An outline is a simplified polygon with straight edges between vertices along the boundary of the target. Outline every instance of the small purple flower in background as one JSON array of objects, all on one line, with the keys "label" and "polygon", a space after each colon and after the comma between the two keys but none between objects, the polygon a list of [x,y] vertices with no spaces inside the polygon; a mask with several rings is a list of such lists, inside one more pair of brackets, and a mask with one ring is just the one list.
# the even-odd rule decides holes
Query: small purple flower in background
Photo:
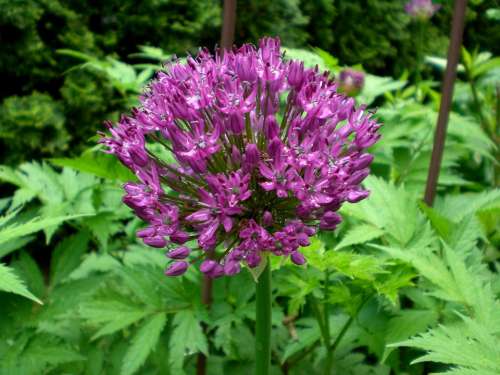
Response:
[{"label": "small purple flower in background", "polygon": [[442,6],[438,4],[433,4],[432,0],[410,0],[405,6],[405,12],[412,17],[417,19],[424,20],[430,19],[440,8]]},{"label": "small purple flower in background", "polygon": [[338,77],[339,88],[341,92],[347,95],[352,97],[357,95],[362,90],[364,85],[365,77],[364,73],[350,68],[346,68],[341,71]]},{"label": "small purple flower in background", "polygon": [[[334,230],[341,220],[338,210],[343,202],[357,202],[367,197],[369,193],[359,185],[368,174],[372,156],[365,151],[379,139],[379,125],[363,107],[356,108],[354,99],[337,92],[337,83],[315,69],[306,69],[301,61],[284,61],[278,38],[263,38],[257,50],[252,44],[213,56],[203,49],[196,57],[188,57],[186,64],[171,62],[149,85],[141,98],[141,106],[114,125],[108,124],[111,136],[103,136],[101,141],[121,162],[135,173],[139,181],[126,183],[123,201],[148,225],[136,234],[149,246],[168,249],[166,256],[173,261],[165,272],[168,276],[179,276],[189,268],[189,255],[196,254],[203,259],[199,270],[211,277],[237,274],[243,265],[252,268],[257,267],[268,254],[289,257],[293,263],[300,265],[307,261],[298,249],[310,243],[309,238],[319,230]],[[153,151],[152,144],[162,145],[175,159],[175,163],[168,162]],[[352,86],[359,84],[359,71],[355,75],[340,75]],[[286,105],[280,107],[280,95],[287,95]]]}]

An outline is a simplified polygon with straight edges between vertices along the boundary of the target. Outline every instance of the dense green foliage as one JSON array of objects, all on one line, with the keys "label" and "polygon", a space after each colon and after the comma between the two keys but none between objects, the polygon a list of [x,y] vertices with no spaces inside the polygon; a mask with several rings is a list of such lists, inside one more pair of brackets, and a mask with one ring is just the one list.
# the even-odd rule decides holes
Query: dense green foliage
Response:
[{"label": "dense green foliage", "polygon": [[[126,109],[127,105],[112,94],[116,88],[104,72],[86,69],[70,70],[77,62],[74,57],[58,54],[59,49],[78,50],[102,60],[111,57],[132,64],[145,63],[144,57],[135,55],[140,45],[157,46],[167,53],[183,55],[188,51],[193,52],[200,46],[214,47],[218,42],[221,23],[220,1],[210,0],[140,1],[120,1],[0,0],[0,73],[3,78],[0,90],[0,111],[18,118],[12,111],[14,106],[33,102],[36,111],[58,112],[58,120],[43,124],[37,131],[43,138],[51,138],[55,131],[60,139],[70,136],[69,147],[62,148],[56,143],[44,148],[32,141],[22,152],[7,146],[15,131],[0,122],[0,143],[2,156],[12,163],[48,155],[78,154],[84,149],[87,141],[104,118],[116,118],[117,113]],[[416,26],[403,11],[404,0],[315,1],[289,0],[265,1],[264,0],[238,1],[238,19],[235,42],[255,41],[263,35],[279,35],[288,47],[302,47],[315,46],[331,52],[345,64],[361,64],[369,71],[384,75],[400,75],[415,68]],[[494,15],[496,0],[476,0],[470,2],[467,21],[466,47],[472,48],[478,47],[498,55],[500,26]],[[423,53],[443,56],[446,50],[452,1],[443,1],[443,8],[421,31]],[[51,100],[43,99],[36,94],[50,95]]]},{"label": "dense green foliage", "polygon": [[[141,88],[172,52],[181,56],[201,45],[214,46],[221,26],[219,1],[147,1],[141,2],[117,1],[0,0],[0,70],[6,81],[0,88],[0,187],[0,375],[79,374],[194,374],[198,353],[208,354],[208,374],[251,374],[254,364],[255,282],[250,272],[215,280],[211,310],[200,303],[201,276],[194,266],[182,278],[167,278],[162,274],[167,262],[161,250],[143,246],[134,234],[143,225],[121,201],[121,184],[135,177],[90,140],[105,119],[116,119],[120,111],[135,105]],[[260,34],[280,34],[287,47],[286,55],[337,73],[344,64],[360,64],[367,71],[364,88],[356,100],[367,104],[384,125],[382,139],[372,150],[375,155],[372,174],[364,183],[372,195],[364,202],[342,207],[343,222],[335,233],[320,233],[304,251],[309,263],[302,267],[272,259],[272,350],[273,374],[325,374],[326,357],[332,356],[332,375],[422,375],[432,373],[454,375],[495,375],[500,373],[500,230],[499,105],[500,60],[494,35],[500,24],[488,21],[494,1],[471,1],[465,43],[471,47],[462,52],[436,202],[432,208],[422,202],[439,102],[439,77],[444,65],[450,10],[448,2],[427,27],[419,61],[412,40],[414,23],[402,12],[402,1],[315,1],[283,0],[239,2],[238,41],[255,41]]]}]

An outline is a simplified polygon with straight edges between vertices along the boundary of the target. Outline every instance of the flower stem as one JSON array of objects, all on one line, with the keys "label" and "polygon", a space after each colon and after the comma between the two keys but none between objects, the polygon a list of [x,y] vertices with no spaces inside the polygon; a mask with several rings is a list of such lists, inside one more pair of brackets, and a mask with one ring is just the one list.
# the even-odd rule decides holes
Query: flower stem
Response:
[{"label": "flower stem", "polygon": [[270,266],[268,262],[261,274],[256,285],[256,338],[255,336],[256,343],[255,347],[256,351],[255,375],[268,375],[270,367],[271,349],[270,345],[271,337],[271,275]]},{"label": "flower stem", "polygon": [[329,270],[325,270],[324,293],[324,324],[326,327],[326,337],[325,337],[327,344],[326,350],[327,350],[326,356],[325,369],[325,374],[330,375],[331,373],[333,362],[333,350],[331,350],[330,325],[329,321],[330,309],[328,298],[330,274]]},{"label": "flower stem", "polygon": [[419,96],[419,92],[420,86],[422,79],[422,70],[424,63],[424,56],[423,52],[424,40],[424,22],[419,20],[416,25],[417,30],[416,31],[416,41],[415,45],[416,51],[416,58],[415,81],[415,96],[418,102]]}]

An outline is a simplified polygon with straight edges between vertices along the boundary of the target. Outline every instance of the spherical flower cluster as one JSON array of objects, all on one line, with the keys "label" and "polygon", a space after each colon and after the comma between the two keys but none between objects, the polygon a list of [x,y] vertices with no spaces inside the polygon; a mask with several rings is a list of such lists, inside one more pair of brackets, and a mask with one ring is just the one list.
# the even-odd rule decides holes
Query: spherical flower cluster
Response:
[{"label": "spherical flower cluster", "polygon": [[346,95],[351,96],[356,96],[362,90],[364,85],[365,77],[364,73],[350,68],[346,68],[341,71],[338,77],[339,90]]},{"label": "spherical flower cluster", "polygon": [[[139,181],[126,183],[124,201],[148,226],[136,234],[149,246],[169,249],[166,255],[173,260],[165,273],[170,276],[182,275],[190,264],[203,257],[199,270],[211,277],[237,274],[242,266],[257,267],[268,253],[289,258],[298,265],[306,262],[298,248],[309,245],[309,238],[319,230],[334,230],[341,220],[337,212],[343,202],[357,202],[367,197],[369,193],[359,185],[368,174],[373,157],[364,151],[379,139],[379,125],[363,107],[357,108],[353,99],[337,93],[335,83],[329,79],[328,73],[320,74],[317,69],[306,69],[300,61],[286,61],[280,50],[280,41],[276,38],[263,38],[258,49],[251,45],[213,56],[203,49],[196,57],[188,57],[186,64],[175,61],[168,64],[149,85],[141,98],[141,106],[122,118],[116,125],[108,124],[110,136],[103,135],[101,142],[129,168],[135,173]],[[195,249],[199,256],[189,256]]]},{"label": "spherical flower cluster", "polygon": [[405,12],[412,17],[416,19],[423,20],[428,20],[440,9],[441,5],[437,4],[433,4],[432,0],[410,0],[405,6]]}]

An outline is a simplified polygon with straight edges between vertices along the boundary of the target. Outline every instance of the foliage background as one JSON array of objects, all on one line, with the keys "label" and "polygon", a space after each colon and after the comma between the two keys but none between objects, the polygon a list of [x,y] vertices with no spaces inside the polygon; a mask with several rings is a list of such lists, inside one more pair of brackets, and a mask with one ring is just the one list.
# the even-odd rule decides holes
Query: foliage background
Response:
[{"label": "foliage background", "polygon": [[[221,24],[221,2],[216,0],[106,0],[0,0],[0,188],[0,374],[193,374],[197,353],[209,353],[209,374],[252,374],[253,347],[254,283],[249,273],[215,282],[214,303],[210,311],[200,304],[200,278],[194,269],[178,280],[162,277],[166,261],[161,251],[143,247],[134,236],[141,224],[121,202],[121,184],[134,176],[95,147],[95,133],[106,119],[116,120],[121,112],[134,105],[142,86],[172,54],[195,53],[199,46],[214,47],[218,42]],[[334,352],[334,374],[362,375],[446,373],[456,375],[492,375],[500,373],[500,325],[498,260],[500,197],[498,169],[500,53],[500,20],[497,0],[469,0],[464,45],[435,208],[426,207],[421,201],[432,145],[432,135],[439,103],[439,84],[447,48],[452,1],[441,1],[442,9],[423,27],[422,53],[429,57],[424,64],[416,58],[417,26],[404,12],[402,0],[311,1],[295,0],[239,0],[235,43],[256,42],[262,35],[280,35],[289,55],[337,73],[345,65],[366,71],[366,84],[357,101],[370,105],[384,124],[382,140],[373,150],[377,159],[367,184],[372,197],[360,205],[343,207],[344,222],[334,235],[321,234],[305,251],[310,262],[306,269],[273,263],[273,371],[277,374],[322,374],[327,348]],[[420,69],[423,80],[416,80],[415,70]]]}]

